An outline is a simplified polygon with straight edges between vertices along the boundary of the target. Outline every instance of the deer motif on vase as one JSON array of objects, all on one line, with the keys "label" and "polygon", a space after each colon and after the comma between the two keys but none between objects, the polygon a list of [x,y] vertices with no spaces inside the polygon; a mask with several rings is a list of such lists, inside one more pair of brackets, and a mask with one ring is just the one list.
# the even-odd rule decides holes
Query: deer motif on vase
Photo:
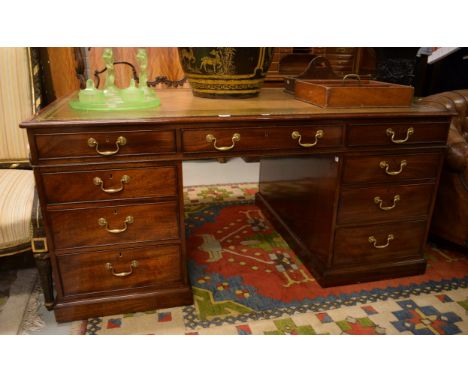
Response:
[{"label": "deer motif on vase", "polygon": [[212,50],[209,54],[215,57],[212,57],[206,56],[201,59],[201,62],[200,69],[204,70],[208,72],[207,68],[211,66],[211,70],[212,72],[216,72],[217,68],[222,66],[222,60],[221,62],[220,52],[216,50]]}]

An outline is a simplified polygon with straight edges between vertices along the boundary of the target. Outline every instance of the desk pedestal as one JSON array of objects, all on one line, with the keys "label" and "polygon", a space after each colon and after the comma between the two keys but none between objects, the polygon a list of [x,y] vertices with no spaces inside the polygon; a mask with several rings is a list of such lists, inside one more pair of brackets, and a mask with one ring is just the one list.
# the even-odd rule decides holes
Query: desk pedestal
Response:
[{"label": "desk pedestal", "polygon": [[[353,182],[346,184],[342,182],[344,167],[349,165],[346,155],[326,155],[316,157],[267,159],[261,160],[260,187],[255,202],[308,268],[321,286],[325,287],[390,278],[403,277],[424,273],[427,264],[423,253],[428,221],[427,214],[430,209],[435,182],[413,179],[409,182],[372,183],[361,186]],[[402,198],[424,199],[426,195],[426,200],[417,205],[408,202]],[[376,165],[377,156],[370,156],[368,166]],[[414,190],[424,190],[427,194],[410,194]],[[393,197],[396,201],[392,209]],[[401,208],[407,209],[403,214]],[[383,202],[376,202],[376,198]]]}]

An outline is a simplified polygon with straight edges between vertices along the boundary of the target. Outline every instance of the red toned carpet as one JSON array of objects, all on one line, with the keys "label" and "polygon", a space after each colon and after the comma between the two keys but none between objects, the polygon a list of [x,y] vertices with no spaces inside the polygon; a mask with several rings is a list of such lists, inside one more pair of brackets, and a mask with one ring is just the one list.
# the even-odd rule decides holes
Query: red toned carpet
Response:
[{"label": "red toned carpet", "polygon": [[189,273],[194,295],[195,305],[171,309],[90,319],[83,324],[83,332],[89,334],[266,334],[468,334],[468,259],[466,254],[429,244],[425,251],[428,261],[427,272],[423,275],[329,288],[321,288],[281,237],[252,202],[256,189],[255,185],[244,184],[213,187],[192,187],[185,190],[186,231]]}]

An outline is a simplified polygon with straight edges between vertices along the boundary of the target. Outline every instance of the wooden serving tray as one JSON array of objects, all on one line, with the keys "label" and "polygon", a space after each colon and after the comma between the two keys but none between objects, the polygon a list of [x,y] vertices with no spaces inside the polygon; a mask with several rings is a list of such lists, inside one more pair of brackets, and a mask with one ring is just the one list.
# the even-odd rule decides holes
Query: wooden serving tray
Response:
[{"label": "wooden serving tray", "polygon": [[414,87],[369,80],[351,80],[347,79],[339,80],[316,80],[296,79],[294,89],[295,98],[322,107],[406,107],[411,106],[414,92]]}]

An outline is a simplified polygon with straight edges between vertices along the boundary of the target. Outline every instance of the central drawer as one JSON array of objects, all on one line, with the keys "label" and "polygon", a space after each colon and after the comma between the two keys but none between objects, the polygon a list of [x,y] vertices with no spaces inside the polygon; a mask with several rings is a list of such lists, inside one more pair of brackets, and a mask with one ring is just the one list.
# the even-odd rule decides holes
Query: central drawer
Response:
[{"label": "central drawer", "polygon": [[319,148],[339,146],[342,145],[343,135],[343,127],[338,125],[333,125],[301,126],[300,124],[296,127],[248,128],[217,128],[190,130],[183,131],[182,139],[184,152],[205,152],[246,151],[284,149],[295,149],[308,150],[312,151]]},{"label": "central drawer", "polygon": [[105,207],[49,211],[51,229],[55,247],[57,249],[85,247],[164,240],[179,239],[178,207],[176,202],[166,202],[162,203],[151,203]]},{"label": "central drawer", "polygon": [[182,282],[181,261],[179,246],[161,246],[159,247],[149,247],[134,249],[126,249],[115,251],[94,252],[79,254],[68,254],[57,258],[62,281],[64,296],[86,293],[120,290],[148,286]]},{"label": "central drawer", "polygon": [[101,170],[79,171],[52,173],[43,173],[43,182],[47,203],[62,203],[86,201],[94,201],[149,197],[162,197],[175,196],[177,192],[177,174],[175,166],[131,168],[120,169],[116,168]]}]

